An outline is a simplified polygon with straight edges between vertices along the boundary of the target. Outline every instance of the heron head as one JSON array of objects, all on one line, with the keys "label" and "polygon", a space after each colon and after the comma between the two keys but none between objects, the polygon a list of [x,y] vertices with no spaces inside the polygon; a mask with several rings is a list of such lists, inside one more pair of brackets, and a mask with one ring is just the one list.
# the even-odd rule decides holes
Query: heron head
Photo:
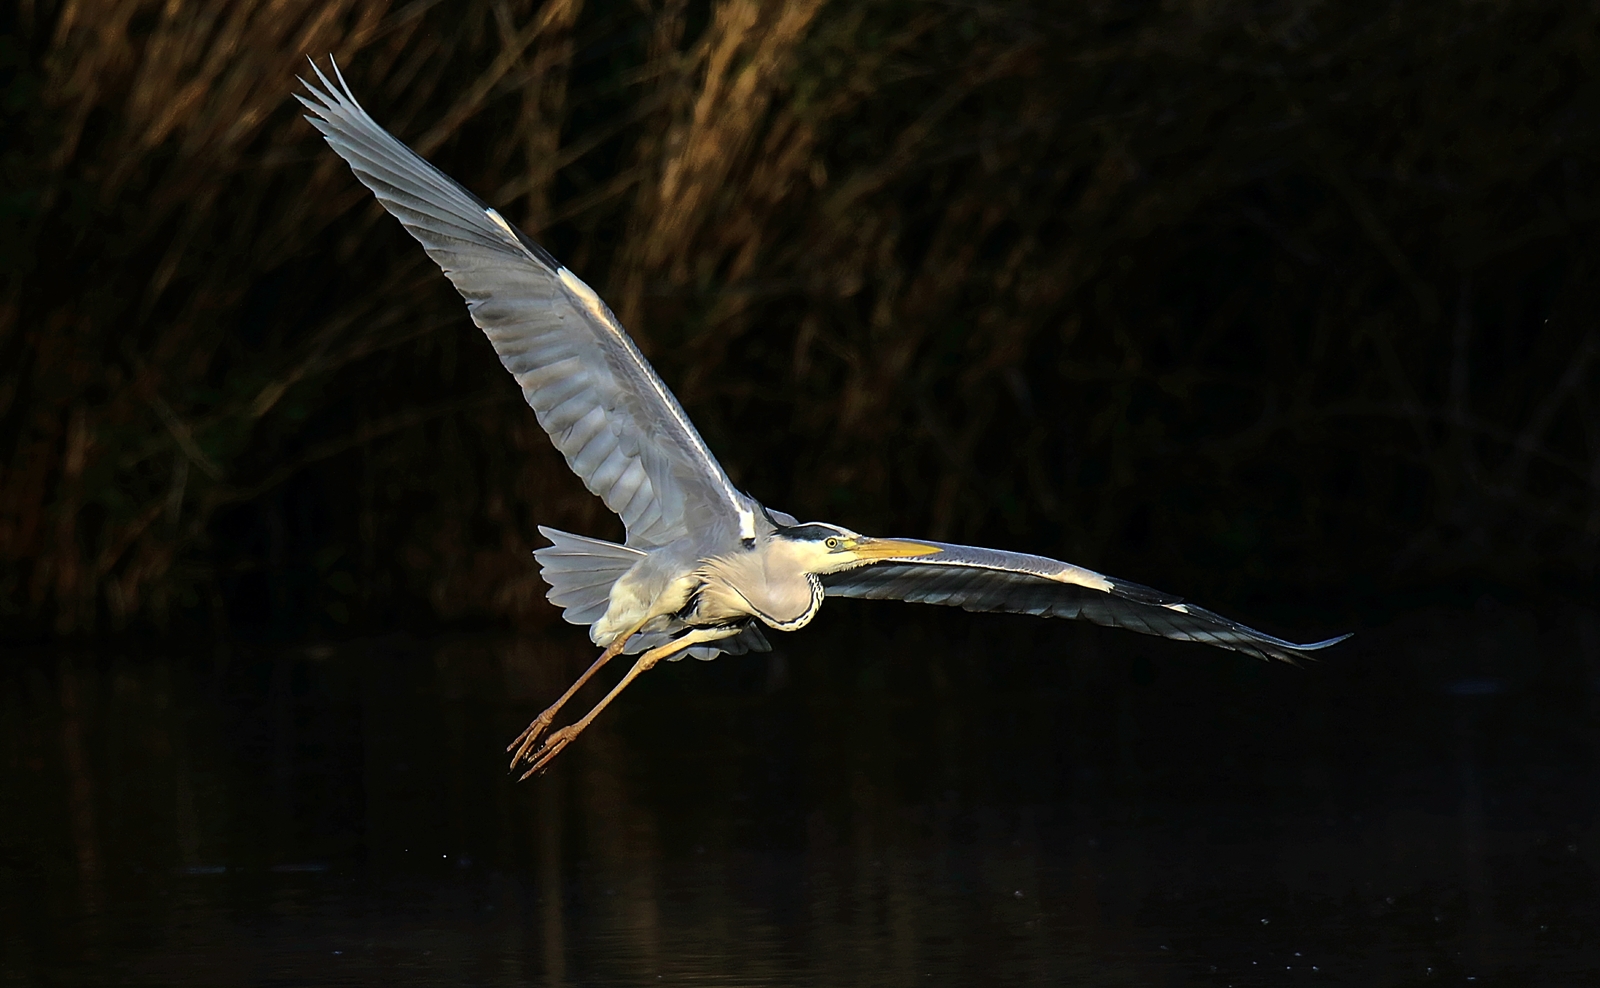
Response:
[{"label": "heron head", "polygon": [[846,570],[870,563],[889,559],[930,555],[942,551],[936,546],[906,540],[869,537],[829,523],[808,523],[780,528],[774,534],[775,540],[780,540],[800,558],[800,563],[806,571],[820,575]]}]

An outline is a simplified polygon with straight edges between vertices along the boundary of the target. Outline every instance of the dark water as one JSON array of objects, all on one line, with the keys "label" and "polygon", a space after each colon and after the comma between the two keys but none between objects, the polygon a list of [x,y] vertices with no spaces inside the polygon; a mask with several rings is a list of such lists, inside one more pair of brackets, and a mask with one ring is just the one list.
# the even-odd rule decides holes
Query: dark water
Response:
[{"label": "dark water", "polygon": [[1537,620],[1487,601],[1476,610],[1428,612],[1373,629],[1304,671],[1094,628],[902,609],[889,629],[867,630],[868,611],[839,606],[775,655],[666,666],[646,677],[541,779],[518,785],[505,775],[502,747],[590,656],[568,628],[529,638],[367,642],[326,648],[11,653],[5,663],[0,971],[6,985],[700,985],[1600,984],[1600,905],[1595,884],[1600,621],[1580,609]]}]

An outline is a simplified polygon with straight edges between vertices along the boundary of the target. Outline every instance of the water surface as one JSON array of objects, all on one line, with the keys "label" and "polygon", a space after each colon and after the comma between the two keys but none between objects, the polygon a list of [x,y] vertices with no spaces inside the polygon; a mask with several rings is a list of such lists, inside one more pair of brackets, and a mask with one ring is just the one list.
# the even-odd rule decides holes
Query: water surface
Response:
[{"label": "water surface", "polygon": [[1594,861],[1600,622],[1581,610],[1539,622],[1491,603],[1472,612],[1434,611],[1371,630],[1304,671],[1100,629],[917,610],[875,630],[851,607],[768,655],[666,665],[643,679],[540,779],[519,785],[505,774],[504,744],[591,656],[579,633],[271,648],[247,645],[11,652],[5,668],[0,971],[16,985],[975,985],[1600,984]]}]

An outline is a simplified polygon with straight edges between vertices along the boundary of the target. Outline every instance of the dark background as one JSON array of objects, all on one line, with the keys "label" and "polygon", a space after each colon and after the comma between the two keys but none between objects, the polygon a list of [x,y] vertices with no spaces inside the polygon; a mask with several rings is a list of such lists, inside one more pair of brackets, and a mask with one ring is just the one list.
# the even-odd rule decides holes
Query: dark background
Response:
[{"label": "dark background", "polygon": [[131,630],[285,639],[552,620],[529,556],[538,522],[604,535],[617,526],[565,471],[444,279],[323,146],[288,98],[306,53],[334,52],[375,117],[523,224],[609,299],[742,486],[777,508],[854,527],[1043,551],[1235,610],[1343,625],[1410,594],[1471,604],[1482,589],[1589,600],[1600,521],[1595,225],[1600,218],[1597,8],[1577,3],[733,4],[296,2],[264,8],[120,1],[93,8],[29,1],[4,15],[3,302],[0,306],[0,605],[10,640]]},{"label": "dark background", "polygon": [[[1600,5],[1577,3],[874,3],[286,0],[278,4],[27,0],[0,9],[0,723],[0,964],[17,984],[634,983],[867,984],[1280,984],[1314,973],[1326,984],[1593,984],[1600,631],[1594,562],[1600,531],[1600,254]],[[443,277],[298,117],[289,97],[307,54],[332,53],[373,116],[534,234],[610,301],[740,485],[776,508],[861,529],[1043,552],[1164,589],[1298,641],[1359,632],[1305,671],[1077,624],[840,601],[773,655],[669,666],[643,679],[539,783],[512,785],[499,748],[592,657],[581,632],[559,623],[531,557],[538,523],[614,538],[621,528],[567,471]]]}]

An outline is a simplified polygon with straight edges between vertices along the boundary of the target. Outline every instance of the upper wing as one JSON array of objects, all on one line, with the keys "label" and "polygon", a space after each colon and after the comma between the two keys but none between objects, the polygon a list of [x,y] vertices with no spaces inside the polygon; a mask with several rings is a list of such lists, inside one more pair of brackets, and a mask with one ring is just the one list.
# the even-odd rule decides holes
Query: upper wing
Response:
[{"label": "upper wing", "polygon": [[1203,642],[1261,658],[1293,662],[1349,636],[1303,645],[1286,642],[1187,603],[1182,599],[1049,558],[990,549],[918,541],[941,551],[923,556],[897,558],[822,577],[825,592],[831,596],[889,599],[960,606],[969,611],[993,611],[1073,618],[1170,638]]},{"label": "upper wing", "polygon": [[624,521],[629,545],[660,545],[717,520],[737,524],[750,511],[677,402],[594,291],[493,210],[384,130],[362,109],[334,65],[337,87],[312,63],[321,87],[305,82],[311,98],[295,96],[312,113],[307,118],[380,201],[424,247],[464,297],[474,322],[484,331],[570,467]]}]

